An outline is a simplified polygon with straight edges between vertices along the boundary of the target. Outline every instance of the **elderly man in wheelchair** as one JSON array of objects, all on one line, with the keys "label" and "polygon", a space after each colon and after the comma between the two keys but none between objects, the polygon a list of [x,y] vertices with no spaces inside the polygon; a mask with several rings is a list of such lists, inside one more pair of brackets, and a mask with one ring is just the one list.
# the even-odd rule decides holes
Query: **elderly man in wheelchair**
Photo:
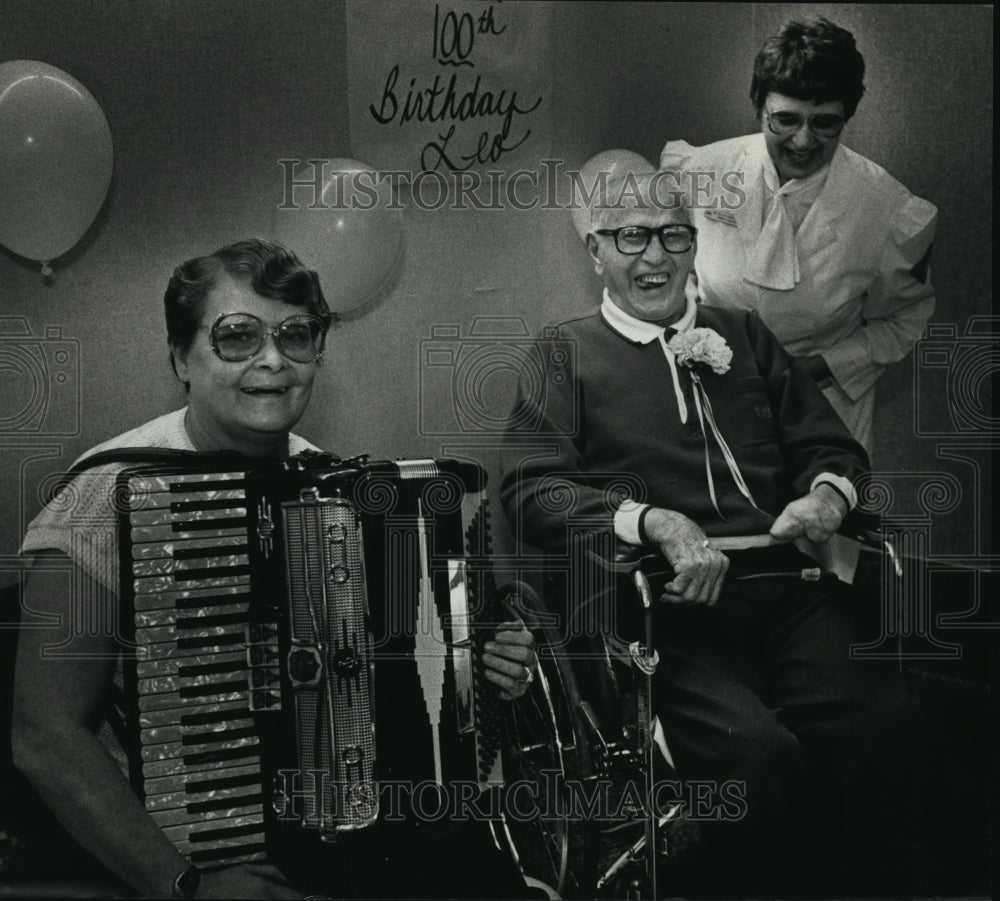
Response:
[{"label": "elderly man in wheelchair", "polygon": [[856,503],[853,482],[868,470],[868,460],[800,362],[789,358],[753,311],[734,312],[697,304],[686,289],[696,250],[696,233],[683,209],[658,195],[656,174],[632,176],[625,191],[607,191],[613,202],[594,208],[586,245],[605,290],[599,310],[561,325],[538,342],[543,375],[525,371],[505,442],[501,499],[518,540],[570,559],[575,536],[603,534],[664,564],[660,578],[652,577],[648,655],[656,665],[649,694],[680,778],[710,787],[739,786],[740,804],[716,806],[700,825],[702,838],[687,875],[681,866],[663,892],[752,897],[795,894],[806,872],[817,895],[837,896],[845,873],[905,871],[911,849],[898,827],[917,820],[902,811],[914,800],[911,782],[916,708],[891,661],[852,659],[849,648],[864,637],[851,589],[797,548],[795,540],[827,541]]}]

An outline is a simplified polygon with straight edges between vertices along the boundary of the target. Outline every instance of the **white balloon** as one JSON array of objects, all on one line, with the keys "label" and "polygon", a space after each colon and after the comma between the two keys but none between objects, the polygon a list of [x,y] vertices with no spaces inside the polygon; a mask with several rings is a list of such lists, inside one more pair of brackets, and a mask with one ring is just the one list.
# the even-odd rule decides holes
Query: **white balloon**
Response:
[{"label": "white balloon", "polygon": [[399,272],[404,253],[404,235],[401,211],[393,201],[392,188],[387,180],[378,181],[378,172],[364,163],[353,159],[339,158],[326,161],[323,167],[322,191],[314,209],[311,191],[301,189],[293,199],[296,208],[276,209],[274,228],[275,240],[293,251],[319,275],[322,288],[332,310],[341,313],[364,306],[389,292]]},{"label": "white balloon", "polygon": [[106,197],[113,169],[113,148],[110,130],[102,109],[86,88],[69,74],[49,64],[31,60],[17,60],[0,63],[0,244],[27,258],[50,262],[72,248],[91,225]]}]

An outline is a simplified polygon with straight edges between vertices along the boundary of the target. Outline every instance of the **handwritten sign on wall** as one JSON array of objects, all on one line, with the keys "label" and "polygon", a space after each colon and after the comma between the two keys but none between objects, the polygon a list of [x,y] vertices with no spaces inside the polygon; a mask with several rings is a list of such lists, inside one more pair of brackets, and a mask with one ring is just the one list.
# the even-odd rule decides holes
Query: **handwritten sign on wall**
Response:
[{"label": "handwritten sign on wall", "polygon": [[549,152],[552,90],[547,72],[551,62],[549,3],[510,3],[475,0],[441,0],[434,2],[347,0],[347,16],[349,103],[353,155],[379,170],[455,172],[513,171],[517,167],[534,168]]}]

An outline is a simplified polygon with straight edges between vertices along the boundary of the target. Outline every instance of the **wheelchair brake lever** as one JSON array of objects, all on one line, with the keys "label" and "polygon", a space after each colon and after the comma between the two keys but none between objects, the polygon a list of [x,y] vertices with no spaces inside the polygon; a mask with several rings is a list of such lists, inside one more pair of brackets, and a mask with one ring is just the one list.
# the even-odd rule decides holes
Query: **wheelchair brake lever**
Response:
[{"label": "wheelchair brake lever", "polygon": [[642,569],[636,568],[632,574],[633,581],[638,591],[643,608],[647,610],[652,609],[652,594],[649,582]]},{"label": "wheelchair brake lever", "polygon": [[903,568],[894,546],[888,539],[883,539],[882,543],[885,551],[889,559],[893,566],[894,572],[898,579],[902,579],[903,575]]}]

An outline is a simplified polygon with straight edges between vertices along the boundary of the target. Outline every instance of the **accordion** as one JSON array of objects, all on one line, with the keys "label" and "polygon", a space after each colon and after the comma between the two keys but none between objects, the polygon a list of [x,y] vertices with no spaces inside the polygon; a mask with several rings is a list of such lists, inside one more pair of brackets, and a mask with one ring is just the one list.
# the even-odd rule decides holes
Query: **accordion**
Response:
[{"label": "accordion", "polygon": [[125,634],[134,644],[134,658],[125,665],[132,781],[151,815],[184,856],[203,867],[266,859],[280,862],[345,834],[364,831],[385,817],[382,787],[463,781],[481,792],[501,783],[499,696],[481,672],[480,651],[498,621],[485,490],[485,474],[477,464],[449,460],[345,461],[314,455],[252,469],[188,470],[174,466],[129,467],[119,477],[122,606]]}]

